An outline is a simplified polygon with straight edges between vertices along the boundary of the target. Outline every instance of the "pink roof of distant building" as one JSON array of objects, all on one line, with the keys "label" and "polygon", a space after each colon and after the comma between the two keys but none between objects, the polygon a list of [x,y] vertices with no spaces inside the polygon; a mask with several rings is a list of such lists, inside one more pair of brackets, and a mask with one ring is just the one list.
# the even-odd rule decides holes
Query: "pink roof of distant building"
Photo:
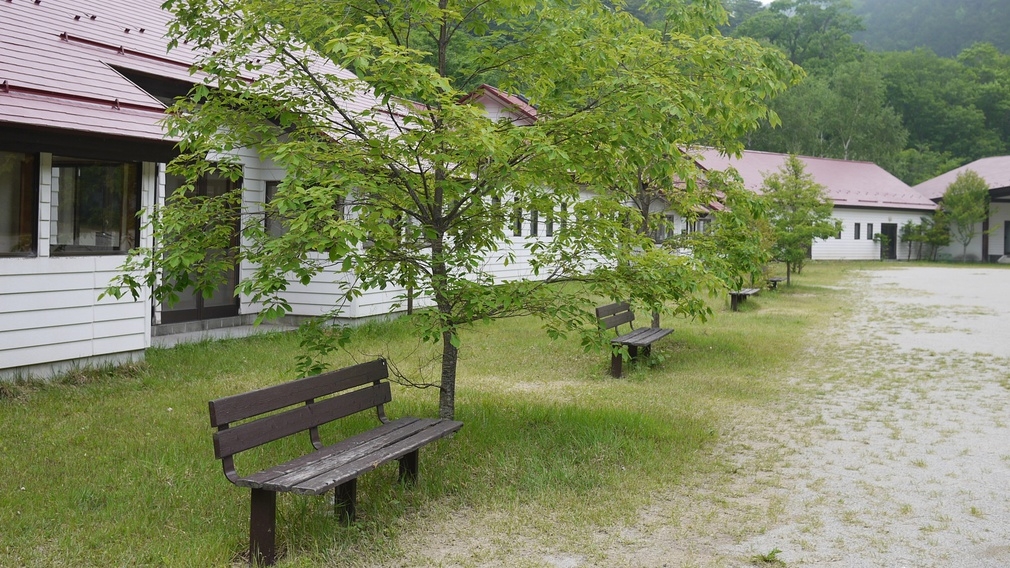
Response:
[{"label": "pink roof of distant building", "polygon": [[518,96],[507,93],[497,88],[487,84],[483,84],[461,100],[461,104],[471,101],[480,101],[481,97],[488,96],[496,100],[506,108],[522,117],[531,121],[535,121],[537,116],[537,110],[524,99]]},{"label": "pink roof of distant building", "polygon": [[[935,210],[934,203],[882,168],[871,162],[866,162],[798,156],[805,166],[805,171],[818,183],[824,186],[829,197],[837,207],[855,207],[924,210]],[[698,161],[706,168],[712,170],[724,170],[732,166],[738,171],[748,189],[760,193],[765,177],[779,172],[788,158],[787,154],[753,151],[745,151],[740,158],[726,156],[713,149],[698,150]]]},{"label": "pink roof of distant building", "polygon": [[947,187],[956,180],[957,175],[968,170],[972,170],[988,182],[990,190],[1010,187],[1010,156],[999,156],[981,159],[947,172],[917,185],[912,188],[929,199],[937,200],[941,198],[946,191]]},{"label": "pink roof of distant building", "polygon": [[[162,0],[76,0],[72,2],[21,0],[0,1],[0,122],[24,126],[62,129],[95,134],[158,140],[165,140],[164,131],[160,124],[166,106],[117,72],[116,67],[177,80],[197,82],[189,71],[198,55],[182,43],[169,53],[167,34],[172,15],[161,8]],[[349,104],[353,111],[376,107],[377,100],[362,90],[361,95]],[[351,78],[352,74],[325,61],[321,61],[328,72]]]}]

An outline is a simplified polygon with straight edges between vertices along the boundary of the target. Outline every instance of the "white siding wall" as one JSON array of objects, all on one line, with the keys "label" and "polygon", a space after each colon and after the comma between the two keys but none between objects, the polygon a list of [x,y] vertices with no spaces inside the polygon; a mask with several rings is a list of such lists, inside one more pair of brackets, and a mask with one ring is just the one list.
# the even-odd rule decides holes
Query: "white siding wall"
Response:
[{"label": "white siding wall", "polygon": [[[880,258],[880,244],[867,237],[867,225],[872,223],[874,234],[879,233],[883,223],[896,224],[900,235],[901,226],[910,220],[919,223],[921,216],[930,216],[930,212],[835,207],[833,217],[842,221],[841,238],[831,238],[815,241],[812,247],[812,258],[816,260],[876,260]],[[905,259],[907,255],[907,247],[898,239],[896,254],[898,259]],[[855,240],[855,223],[860,225],[860,238]]]},{"label": "white siding wall", "polygon": [[989,253],[992,255],[1010,255],[1010,251],[1004,250],[1005,236],[1005,222],[1010,220],[1010,204],[1006,203],[993,203],[990,207],[990,223],[991,233],[989,239]]},{"label": "white siding wall", "polygon": [[[993,203],[990,207],[990,216],[989,255],[1000,255],[1009,254],[1004,249],[1004,223],[1010,220],[1010,203]],[[938,258],[961,259],[964,253],[962,245],[957,240],[952,226],[951,231],[951,242],[949,246],[940,248]],[[982,223],[975,227],[975,236],[967,247],[967,254],[970,260],[988,260],[982,258]]]},{"label": "white siding wall", "polygon": [[[0,258],[0,378],[20,373],[44,376],[73,366],[109,360],[139,359],[150,342],[150,308],[146,293],[135,302],[129,295],[121,300],[98,298],[125,258],[120,255],[105,255],[70,257],[49,257],[51,174],[51,155],[42,153],[40,161],[40,190],[38,258]],[[142,206],[150,206],[155,180],[155,164],[145,163],[142,170]],[[141,233],[142,243],[149,243],[150,235]]]}]

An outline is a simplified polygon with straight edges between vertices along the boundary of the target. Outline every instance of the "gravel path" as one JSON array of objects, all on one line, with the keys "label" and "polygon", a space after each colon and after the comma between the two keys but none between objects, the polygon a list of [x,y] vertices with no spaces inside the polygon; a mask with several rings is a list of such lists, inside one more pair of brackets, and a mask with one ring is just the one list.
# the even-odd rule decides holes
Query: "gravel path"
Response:
[{"label": "gravel path", "polygon": [[[809,364],[785,370],[801,394],[772,409],[743,409],[727,422],[736,426],[722,433],[714,468],[690,477],[670,495],[658,496],[632,525],[601,528],[587,541],[563,552],[546,544],[544,535],[511,536],[489,528],[523,523],[523,519],[455,517],[451,523],[456,530],[434,527],[410,545],[417,553],[400,565],[481,567],[612,568],[734,568],[760,566],[923,568],[977,568],[1010,566],[1010,270],[954,267],[892,267],[860,273],[844,284],[848,307],[834,314],[823,335],[810,340]],[[459,525],[475,527],[467,537],[458,534]]]},{"label": "gravel path", "polygon": [[817,403],[802,420],[811,427],[803,434],[784,438],[787,450],[776,486],[766,492],[781,496],[782,517],[761,535],[743,540],[726,551],[739,558],[781,550],[777,557],[791,566],[972,567],[1010,567],[1010,447],[1008,403],[1010,392],[1010,270],[943,267],[914,267],[868,272],[857,285],[850,313],[836,315],[837,324],[815,355],[822,364],[810,376],[798,379],[817,389]]}]

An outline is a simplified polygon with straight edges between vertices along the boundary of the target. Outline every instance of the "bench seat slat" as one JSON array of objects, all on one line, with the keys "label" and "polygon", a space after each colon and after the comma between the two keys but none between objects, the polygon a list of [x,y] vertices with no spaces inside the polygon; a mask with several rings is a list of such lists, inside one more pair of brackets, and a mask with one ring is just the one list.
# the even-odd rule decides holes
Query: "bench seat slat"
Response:
[{"label": "bench seat slat", "polygon": [[265,483],[271,480],[308,466],[331,455],[356,448],[374,438],[398,429],[405,428],[418,421],[418,419],[408,417],[392,421],[342,440],[336,443],[289,461],[240,479],[240,486],[259,488]]},{"label": "bench seat slat", "polygon": [[[462,422],[445,420],[404,418],[307,455],[239,480],[238,485],[259,489],[300,494],[318,495],[392,460],[397,459],[433,441],[459,430],[462,426]],[[380,436],[375,436],[376,431],[380,432]]]},{"label": "bench seat slat", "polygon": [[271,477],[263,476],[261,483],[262,488],[289,488],[350,462],[371,454],[427,428],[434,421],[430,419],[410,419],[402,419],[400,428],[392,428],[379,432],[375,429],[361,434],[354,444],[340,448],[327,447],[308,455],[313,459],[306,460],[297,467],[285,467],[275,468],[277,475]]},{"label": "bench seat slat", "polygon": [[621,345],[629,345],[639,347],[647,346],[673,332],[673,329],[659,328],[640,328],[628,333],[613,339],[610,343]]},{"label": "bench seat slat", "polygon": [[320,494],[351,479],[355,478],[388,462],[402,457],[427,444],[459,430],[462,426],[461,422],[445,420],[431,420],[426,428],[410,436],[362,457],[339,468],[324,473],[314,478],[299,484],[290,489],[293,493],[302,494]]}]

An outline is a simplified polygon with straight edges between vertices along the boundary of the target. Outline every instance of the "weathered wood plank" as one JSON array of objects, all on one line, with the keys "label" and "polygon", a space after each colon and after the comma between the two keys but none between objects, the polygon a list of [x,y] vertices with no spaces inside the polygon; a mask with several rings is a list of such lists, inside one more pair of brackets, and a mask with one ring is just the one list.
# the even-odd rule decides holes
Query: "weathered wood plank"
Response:
[{"label": "weathered wood plank", "polygon": [[673,332],[675,330],[663,328],[639,328],[627,334],[618,337],[612,340],[612,344],[625,345],[631,345],[639,347],[647,346]]},{"label": "weathered wood plank", "polygon": [[603,318],[599,319],[603,325],[604,329],[612,329],[626,323],[631,323],[635,318],[633,312],[627,311]]},{"label": "weathered wood plank", "polygon": [[284,490],[366,456],[372,455],[391,445],[408,438],[432,426],[437,421],[430,419],[421,419],[401,428],[391,429],[380,434],[366,437],[359,443],[352,447],[334,451],[320,450],[324,455],[297,468],[293,468],[287,472],[268,479],[263,479],[261,483],[263,487],[275,490]]},{"label": "weathered wood plank", "polygon": [[391,401],[391,391],[388,381],[373,386],[323,400],[223,430],[216,432],[213,438],[216,457],[221,458],[288,436],[387,402]]},{"label": "weathered wood plank", "polygon": [[259,487],[267,480],[276,478],[311,464],[330,455],[351,449],[377,436],[396,429],[407,427],[419,419],[408,417],[389,422],[372,429],[347,438],[314,452],[242,478],[238,484],[247,487]]},{"label": "weathered wood plank", "polygon": [[330,394],[387,378],[388,372],[386,362],[381,359],[274,386],[210,401],[209,406],[211,425],[215,427],[235,421],[252,417]]},{"label": "weathered wood plank", "polygon": [[462,426],[461,422],[444,420],[434,421],[428,428],[397,442],[369,455],[364,456],[337,469],[331,471],[293,487],[291,491],[298,494],[319,494],[349,479],[354,478],[374,469],[383,464],[403,456],[427,444],[459,430]]},{"label": "weathered wood plank", "polygon": [[630,304],[627,302],[621,302],[602,306],[596,308],[596,316],[601,319],[622,312],[630,311]]}]

